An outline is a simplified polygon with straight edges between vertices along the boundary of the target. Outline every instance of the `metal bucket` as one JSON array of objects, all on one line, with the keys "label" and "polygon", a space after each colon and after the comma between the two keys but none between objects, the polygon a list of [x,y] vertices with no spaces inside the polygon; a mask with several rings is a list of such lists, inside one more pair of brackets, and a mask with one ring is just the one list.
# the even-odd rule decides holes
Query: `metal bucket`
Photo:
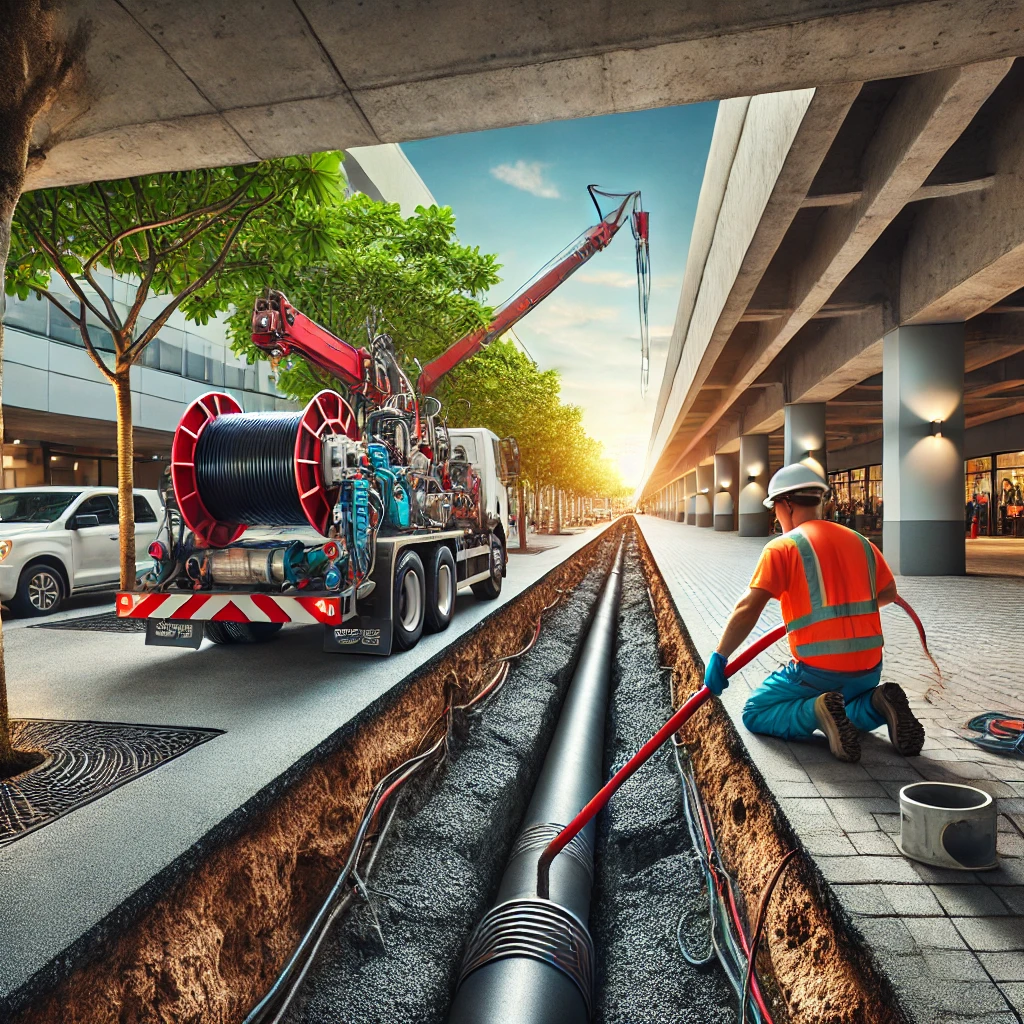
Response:
[{"label": "metal bucket", "polygon": [[900,792],[901,822],[900,848],[905,856],[933,866],[958,870],[981,870],[993,868],[997,865],[996,847],[997,813],[995,801],[989,794],[975,787],[959,784],[935,782],[920,782],[904,786]]}]

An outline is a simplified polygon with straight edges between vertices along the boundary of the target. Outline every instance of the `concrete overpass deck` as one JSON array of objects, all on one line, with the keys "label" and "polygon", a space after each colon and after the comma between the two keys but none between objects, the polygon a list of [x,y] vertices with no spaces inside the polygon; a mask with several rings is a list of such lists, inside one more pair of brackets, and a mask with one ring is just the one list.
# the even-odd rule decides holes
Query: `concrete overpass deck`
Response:
[{"label": "concrete overpass deck", "polygon": [[[499,600],[479,603],[470,595],[459,596],[455,618],[446,633],[425,636],[413,650],[382,659],[323,654],[318,627],[287,627],[272,644],[223,648],[206,642],[199,651],[144,647],[142,634],[30,628],[37,620],[5,622],[5,649],[12,717],[196,727],[223,732],[37,830],[0,847],[0,1018],[38,985],[42,993],[67,969],[152,899],[190,871],[240,816],[253,814],[302,774],[315,752],[327,749],[368,719],[413,675],[564,562],[602,532],[592,529],[580,533],[536,538],[536,554],[513,554]],[[105,610],[93,602],[63,616],[64,620]]]},{"label": "concrete overpass deck", "polygon": [[[751,734],[741,725],[740,712],[752,689],[788,655],[780,644],[759,658],[728,687],[722,702],[782,811],[884,975],[888,977],[913,1020],[923,1022],[983,1021],[992,1024],[1020,1022],[1024,1013],[1024,761],[987,752],[964,739],[960,729],[970,716],[990,709],[1020,715],[1020,674],[1024,661],[1024,636],[1020,629],[1024,579],[968,577],[898,578],[898,587],[921,615],[944,676],[941,686],[921,652],[916,632],[904,614],[893,607],[882,611],[886,643],[884,678],[902,684],[928,731],[921,757],[903,759],[878,732],[864,739],[862,761],[854,766],[834,761],[825,743],[799,744]],[[647,516],[637,519],[699,655],[705,658],[715,645],[733,605],[748,583],[765,538],[728,535]],[[923,779],[970,783],[999,800],[998,869],[978,873],[937,870],[902,857],[894,841],[900,830],[898,794],[901,787]],[[759,634],[779,622],[778,604],[771,602],[758,625]]]}]

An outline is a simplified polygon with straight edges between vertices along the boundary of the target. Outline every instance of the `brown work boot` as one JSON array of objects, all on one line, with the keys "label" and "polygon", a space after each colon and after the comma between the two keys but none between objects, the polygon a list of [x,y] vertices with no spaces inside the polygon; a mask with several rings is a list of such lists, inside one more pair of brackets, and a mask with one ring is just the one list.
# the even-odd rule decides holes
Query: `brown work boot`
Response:
[{"label": "brown work boot", "polygon": [[858,731],[846,716],[844,698],[839,691],[830,691],[819,696],[814,703],[814,714],[819,727],[828,739],[831,752],[836,759],[846,762],[856,762],[860,759],[861,751]]},{"label": "brown work boot", "polygon": [[871,702],[874,709],[885,719],[891,744],[903,755],[908,757],[920,755],[925,738],[925,728],[916,718],[911,710],[904,690],[897,683],[887,682],[876,687],[871,696]]}]

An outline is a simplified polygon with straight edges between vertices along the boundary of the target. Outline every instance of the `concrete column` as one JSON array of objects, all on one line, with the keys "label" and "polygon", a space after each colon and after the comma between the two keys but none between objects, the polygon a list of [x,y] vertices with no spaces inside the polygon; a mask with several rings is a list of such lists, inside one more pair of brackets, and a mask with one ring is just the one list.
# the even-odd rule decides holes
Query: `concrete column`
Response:
[{"label": "concrete column", "polygon": [[785,409],[784,438],[784,466],[804,461],[827,478],[825,403],[805,403],[803,404],[786,404]]},{"label": "concrete column", "polygon": [[674,519],[678,522],[683,522],[685,518],[685,504],[683,478],[679,478],[676,482],[675,487],[675,498]]},{"label": "concrete column", "polygon": [[697,491],[696,474],[696,470],[685,475],[684,480],[684,488],[686,496],[686,516],[685,521],[687,525],[696,525],[696,495]]},{"label": "concrete column", "polygon": [[714,464],[704,466],[698,466],[696,473],[696,485],[697,493],[695,503],[695,517],[696,525],[700,527],[713,527],[713,511],[712,500],[714,489]]},{"label": "concrete column", "polygon": [[883,338],[883,552],[894,573],[904,575],[964,575],[965,569],[964,506],[964,417],[963,402],[965,324],[957,323],[900,327]]},{"label": "concrete column", "polygon": [[740,436],[739,479],[741,488],[739,494],[739,532],[741,536],[768,536],[771,514],[763,505],[769,480],[769,438],[767,434]]},{"label": "concrete column", "polygon": [[735,517],[739,486],[739,464],[738,455],[734,453],[716,453],[714,462],[715,490],[713,502],[714,529],[719,532],[728,532],[736,529]]}]

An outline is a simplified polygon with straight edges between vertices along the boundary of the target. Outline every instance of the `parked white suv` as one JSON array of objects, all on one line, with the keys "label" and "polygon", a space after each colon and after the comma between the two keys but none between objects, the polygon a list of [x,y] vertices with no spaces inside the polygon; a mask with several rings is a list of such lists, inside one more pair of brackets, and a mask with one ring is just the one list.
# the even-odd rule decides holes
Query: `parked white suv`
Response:
[{"label": "parked white suv", "polygon": [[[36,616],[56,612],[71,593],[116,588],[119,582],[118,497],[114,487],[53,486],[0,490],[0,600],[18,614]],[[156,490],[135,490],[136,556],[141,563],[147,558],[149,545],[156,538],[164,508]]]}]

